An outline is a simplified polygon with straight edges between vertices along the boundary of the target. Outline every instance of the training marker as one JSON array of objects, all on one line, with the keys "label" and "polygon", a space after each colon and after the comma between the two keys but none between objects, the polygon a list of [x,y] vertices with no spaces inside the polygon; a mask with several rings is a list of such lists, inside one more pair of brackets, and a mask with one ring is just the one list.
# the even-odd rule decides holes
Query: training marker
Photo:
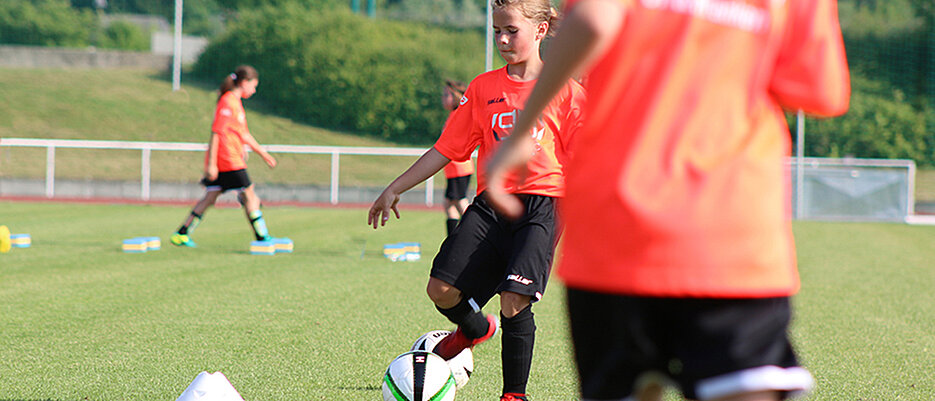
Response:
[{"label": "training marker", "polygon": [[275,253],[293,253],[294,245],[292,240],[288,238],[274,238],[272,241],[274,245]]},{"label": "training marker", "polygon": [[225,376],[220,372],[216,372],[212,374],[202,371],[175,401],[244,401],[240,395]]},{"label": "training marker", "polygon": [[15,248],[27,248],[31,246],[31,236],[28,234],[11,234],[10,237],[11,246]]},{"label": "training marker", "polygon": [[276,253],[276,249],[274,243],[271,241],[251,241],[250,252],[253,255],[272,255]]},{"label": "training marker", "polygon": [[122,249],[126,253],[145,253],[148,248],[146,240],[141,238],[134,238],[132,239],[127,239],[123,241]]}]

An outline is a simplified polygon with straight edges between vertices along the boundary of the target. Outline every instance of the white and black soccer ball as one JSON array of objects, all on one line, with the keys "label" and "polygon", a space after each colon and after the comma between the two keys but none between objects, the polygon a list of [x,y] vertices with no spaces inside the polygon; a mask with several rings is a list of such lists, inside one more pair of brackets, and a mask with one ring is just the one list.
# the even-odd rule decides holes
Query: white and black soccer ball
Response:
[{"label": "white and black soccer ball", "polygon": [[[458,390],[466,385],[474,369],[473,353],[470,347],[466,349],[447,362],[455,379]],[[435,330],[424,334],[416,340],[411,349],[413,351],[432,351],[437,343],[452,333],[451,331],[443,330]]]},{"label": "white and black soccer ball", "polygon": [[384,401],[453,401],[456,393],[456,387],[455,380],[445,360],[435,354],[425,351],[409,351],[395,358],[390,364],[383,378],[382,392]]}]

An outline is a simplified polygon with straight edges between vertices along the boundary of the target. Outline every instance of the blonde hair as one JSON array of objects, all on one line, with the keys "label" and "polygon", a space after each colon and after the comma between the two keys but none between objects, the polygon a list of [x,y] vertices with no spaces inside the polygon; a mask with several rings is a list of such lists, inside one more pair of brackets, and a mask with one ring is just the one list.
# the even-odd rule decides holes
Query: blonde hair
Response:
[{"label": "blonde hair", "polygon": [[512,7],[521,12],[524,17],[536,24],[543,22],[549,22],[549,27],[546,36],[552,36],[557,28],[560,17],[558,12],[551,4],[550,0],[491,0],[491,9],[495,10],[507,7]]}]

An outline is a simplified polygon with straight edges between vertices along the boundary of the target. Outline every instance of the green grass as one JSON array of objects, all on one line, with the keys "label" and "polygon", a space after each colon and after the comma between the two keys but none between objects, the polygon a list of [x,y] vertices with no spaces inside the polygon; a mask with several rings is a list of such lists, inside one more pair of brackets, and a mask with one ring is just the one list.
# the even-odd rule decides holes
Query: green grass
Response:
[{"label": "green grass", "polygon": [[915,197],[916,201],[925,202],[935,202],[935,169],[918,169],[916,176]]},{"label": "green grass", "polygon": [[[0,255],[0,400],[170,400],[176,398],[201,370],[224,372],[246,400],[380,400],[380,377],[387,364],[423,332],[451,326],[434,309],[423,292],[431,259],[444,234],[441,212],[402,210],[403,218],[376,232],[365,226],[365,211],[348,209],[266,208],[265,213],[273,234],[293,238],[296,252],[269,257],[248,255],[250,231],[239,209],[211,210],[195,235],[199,249],[178,249],[168,244],[167,236],[187,212],[186,207],[0,203],[0,221],[17,233],[31,233],[34,246]],[[931,374],[935,365],[935,270],[934,228],[887,224],[804,223],[795,223],[803,287],[797,299],[793,336],[804,362],[820,384],[809,400],[935,400]],[[529,392],[539,401],[577,399],[561,283],[553,281],[545,298],[536,305],[537,347]],[[475,349],[476,372],[458,400],[492,399],[500,389],[499,337]],[[390,263],[381,257],[382,243],[416,241],[423,245],[422,261]],[[125,254],[120,251],[122,238],[161,235],[164,249],[146,254]],[[495,302],[485,309],[496,312]]]},{"label": "green grass", "polygon": [[[0,68],[0,137],[178,142],[207,143],[217,95],[215,85],[185,77],[180,91],[173,92],[169,81],[159,73],[138,70],[44,69]],[[261,144],[319,145],[324,146],[397,146],[391,143],[356,134],[317,128],[278,116],[276,110],[262,103],[262,77],[257,96],[245,101],[250,129]],[[58,149],[56,155],[56,177],[73,179],[140,180],[140,151]],[[274,170],[269,170],[257,156],[249,159],[250,174],[259,182],[327,185],[330,178],[330,155],[302,155],[276,154],[281,164]],[[344,156],[341,160],[341,184],[348,186],[384,186],[414,161],[412,157],[364,157]],[[201,175],[204,156],[202,152],[157,152],[152,155],[152,180],[166,182],[197,182]],[[0,148],[0,177],[20,177],[43,178],[45,174],[45,148]],[[444,186],[444,177],[439,173],[435,183]]]}]

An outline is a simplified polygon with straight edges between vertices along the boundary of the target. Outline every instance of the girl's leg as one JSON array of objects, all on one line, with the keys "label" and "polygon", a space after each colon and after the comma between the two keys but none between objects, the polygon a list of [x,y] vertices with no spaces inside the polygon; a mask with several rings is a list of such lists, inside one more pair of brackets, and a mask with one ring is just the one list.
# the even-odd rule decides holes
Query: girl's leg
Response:
[{"label": "girl's leg", "polygon": [[474,299],[464,297],[461,291],[442,280],[431,276],[427,288],[427,293],[435,305],[437,310],[458,326],[455,332],[445,338],[437,344],[433,352],[447,360],[456,356],[464,349],[478,344],[492,337],[496,331],[499,324],[493,315],[484,315],[481,310],[481,305],[477,304]]},{"label": "girl's leg", "polygon": [[262,213],[259,209],[260,201],[254,190],[253,184],[243,189],[238,195],[243,206],[247,218],[255,234],[256,240],[270,240],[270,236]]},{"label": "girl's leg", "polygon": [[445,213],[447,218],[446,221],[447,234],[450,235],[457,225],[463,213],[463,209],[459,210],[458,205],[459,207],[458,201],[445,198]]},{"label": "girl's leg", "polygon": [[214,205],[222,191],[207,191],[201,200],[199,200],[186,218],[183,223],[172,237],[171,242],[176,245],[183,245],[193,247],[196,245],[188,236],[194,231],[202,219],[204,214],[209,207]]},{"label": "girl's leg", "polygon": [[503,373],[503,395],[512,394],[518,397],[525,395],[531,368],[536,328],[533,314],[531,310],[531,296],[505,291],[500,294],[501,311],[502,341],[501,357]]}]

